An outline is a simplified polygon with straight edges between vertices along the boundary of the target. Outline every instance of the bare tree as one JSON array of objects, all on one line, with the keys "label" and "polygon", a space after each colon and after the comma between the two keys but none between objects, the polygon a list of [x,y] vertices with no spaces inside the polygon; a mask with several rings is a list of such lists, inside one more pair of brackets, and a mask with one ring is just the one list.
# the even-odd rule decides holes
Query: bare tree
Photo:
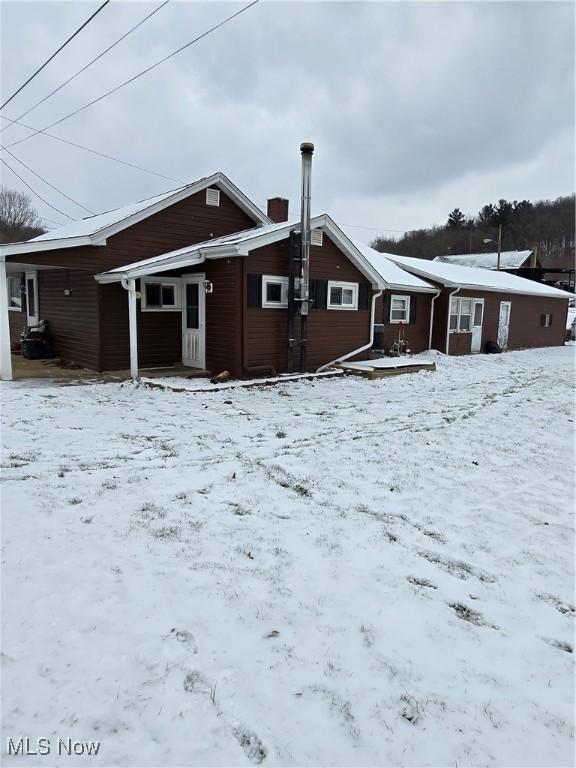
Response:
[{"label": "bare tree", "polygon": [[41,234],[45,231],[41,225],[41,220],[32,204],[30,197],[26,194],[1,185],[0,190],[0,243],[16,242],[26,240]]}]

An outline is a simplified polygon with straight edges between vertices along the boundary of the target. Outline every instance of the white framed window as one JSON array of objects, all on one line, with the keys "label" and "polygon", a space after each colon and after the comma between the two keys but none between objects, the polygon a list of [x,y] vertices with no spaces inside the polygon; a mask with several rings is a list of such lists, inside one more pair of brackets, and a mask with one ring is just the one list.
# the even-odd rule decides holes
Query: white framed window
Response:
[{"label": "white framed window", "polygon": [[218,207],[220,204],[220,190],[216,188],[206,188],[206,204],[212,206]]},{"label": "white framed window", "polygon": [[180,290],[180,280],[177,278],[171,279],[149,278],[141,278],[141,311],[179,311],[181,307]]},{"label": "white framed window", "polygon": [[288,305],[288,287],[289,281],[288,277],[280,276],[274,276],[264,275],[262,278],[262,308],[286,308]]},{"label": "white framed window", "polygon": [[313,229],[311,232],[311,246],[323,246],[323,230],[319,229]]},{"label": "white framed window", "polygon": [[542,327],[550,327],[552,324],[552,319],[553,315],[549,313],[546,313],[542,315],[541,319],[541,323]]},{"label": "white framed window", "polygon": [[9,310],[23,312],[22,299],[22,280],[21,276],[7,276],[8,304]]},{"label": "white framed window", "polygon": [[450,322],[449,327],[451,332],[470,332],[472,321],[472,299],[468,298],[460,298],[454,297],[451,299],[450,312]]},{"label": "white framed window", "polygon": [[328,286],[327,309],[344,310],[357,310],[358,306],[358,284],[338,281],[328,281]]},{"label": "white framed window", "polygon": [[392,295],[390,301],[390,315],[389,322],[392,324],[409,323],[410,315],[410,296]]}]

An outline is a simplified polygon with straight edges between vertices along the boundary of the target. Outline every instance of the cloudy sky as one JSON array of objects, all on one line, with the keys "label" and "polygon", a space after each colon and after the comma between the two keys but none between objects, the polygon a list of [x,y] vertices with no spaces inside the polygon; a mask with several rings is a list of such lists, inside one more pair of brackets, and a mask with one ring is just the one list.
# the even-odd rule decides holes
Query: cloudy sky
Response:
[{"label": "cloudy sky", "polygon": [[[54,134],[186,182],[222,169],[261,207],[274,195],[289,197],[294,214],[298,209],[301,140],[316,144],[313,169],[313,213],[329,212],[361,240],[443,222],[453,206],[474,215],[482,204],[502,197],[538,199],[570,194],[574,189],[574,5],[568,2],[279,2],[260,0],[259,4],[144,77],[54,128]],[[141,71],[244,5],[225,2],[171,2],[98,62],[22,120],[40,129]],[[91,210],[97,212],[173,188],[178,184],[92,155],[39,134],[10,149],[22,162]],[[2,2],[2,92],[5,100],[98,6],[97,2]],[[161,3],[112,1],[2,112],[3,117],[17,118]],[[46,199],[75,219],[87,213],[49,188],[7,154],[4,159]],[[32,132],[2,120],[2,145],[9,145]],[[2,183],[24,190],[24,185],[2,166]],[[67,220],[37,200],[40,215],[62,222]]]}]

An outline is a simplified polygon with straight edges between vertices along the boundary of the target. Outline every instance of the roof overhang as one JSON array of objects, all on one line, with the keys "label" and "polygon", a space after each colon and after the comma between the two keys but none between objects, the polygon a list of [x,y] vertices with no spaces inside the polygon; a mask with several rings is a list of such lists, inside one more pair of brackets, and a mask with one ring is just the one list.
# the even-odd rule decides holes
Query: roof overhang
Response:
[{"label": "roof overhang", "polygon": [[[437,283],[447,288],[468,291],[488,292],[535,296],[543,298],[551,298],[566,299],[573,298],[573,295],[562,290],[553,288],[548,292],[517,289],[505,286],[500,287],[481,285],[470,283],[451,281],[443,277],[433,274],[426,270],[391,259],[399,266],[411,273]],[[518,276],[514,276],[515,279],[524,280],[528,283],[532,282]],[[479,271],[485,271],[492,272],[492,270],[484,270],[481,268],[473,268]]]},{"label": "roof overhang", "polygon": [[38,242],[30,241],[1,245],[0,248],[0,261],[5,261],[6,258],[14,255],[22,255],[28,253],[34,253],[65,248],[102,245],[106,245],[106,239],[97,241],[91,236],[83,236],[81,237],[63,238]]},{"label": "roof overhang", "polygon": [[[246,256],[253,250],[269,245],[287,238],[292,231],[299,231],[300,226],[299,222],[287,222],[284,227],[277,227],[272,231],[259,233],[255,232],[238,242],[211,245],[207,243],[198,244],[185,251],[181,249],[172,255],[168,253],[165,258],[157,257],[98,274],[94,278],[101,283],[109,283],[156,274],[172,270],[196,265],[208,260],[241,256]],[[312,218],[311,228],[324,230],[371,283],[374,288],[385,289],[390,287],[336,224],[326,213]]]},{"label": "roof overhang", "polygon": [[217,187],[227,194],[256,224],[266,225],[272,222],[224,173],[219,172],[177,190],[172,194],[151,205],[140,210],[135,213],[85,236],[26,241],[0,246],[0,259],[7,256],[81,246],[105,246],[108,238],[149,217],[209,187]]}]

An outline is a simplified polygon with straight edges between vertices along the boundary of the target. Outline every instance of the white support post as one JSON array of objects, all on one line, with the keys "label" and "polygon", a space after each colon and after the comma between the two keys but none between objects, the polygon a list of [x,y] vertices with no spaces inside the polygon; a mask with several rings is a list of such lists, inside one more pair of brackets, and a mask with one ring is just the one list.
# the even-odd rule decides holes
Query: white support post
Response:
[{"label": "white support post", "polygon": [[136,298],[135,279],[122,280],[122,285],[127,291],[128,295],[129,317],[129,338],[130,360],[130,369],[131,377],[134,381],[139,379],[138,364],[137,331],[137,307]]},{"label": "white support post", "polygon": [[12,367],[10,343],[9,316],[8,303],[8,294],[6,272],[6,264],[3,259],[0,263],[0,380],[12,380]]}]

